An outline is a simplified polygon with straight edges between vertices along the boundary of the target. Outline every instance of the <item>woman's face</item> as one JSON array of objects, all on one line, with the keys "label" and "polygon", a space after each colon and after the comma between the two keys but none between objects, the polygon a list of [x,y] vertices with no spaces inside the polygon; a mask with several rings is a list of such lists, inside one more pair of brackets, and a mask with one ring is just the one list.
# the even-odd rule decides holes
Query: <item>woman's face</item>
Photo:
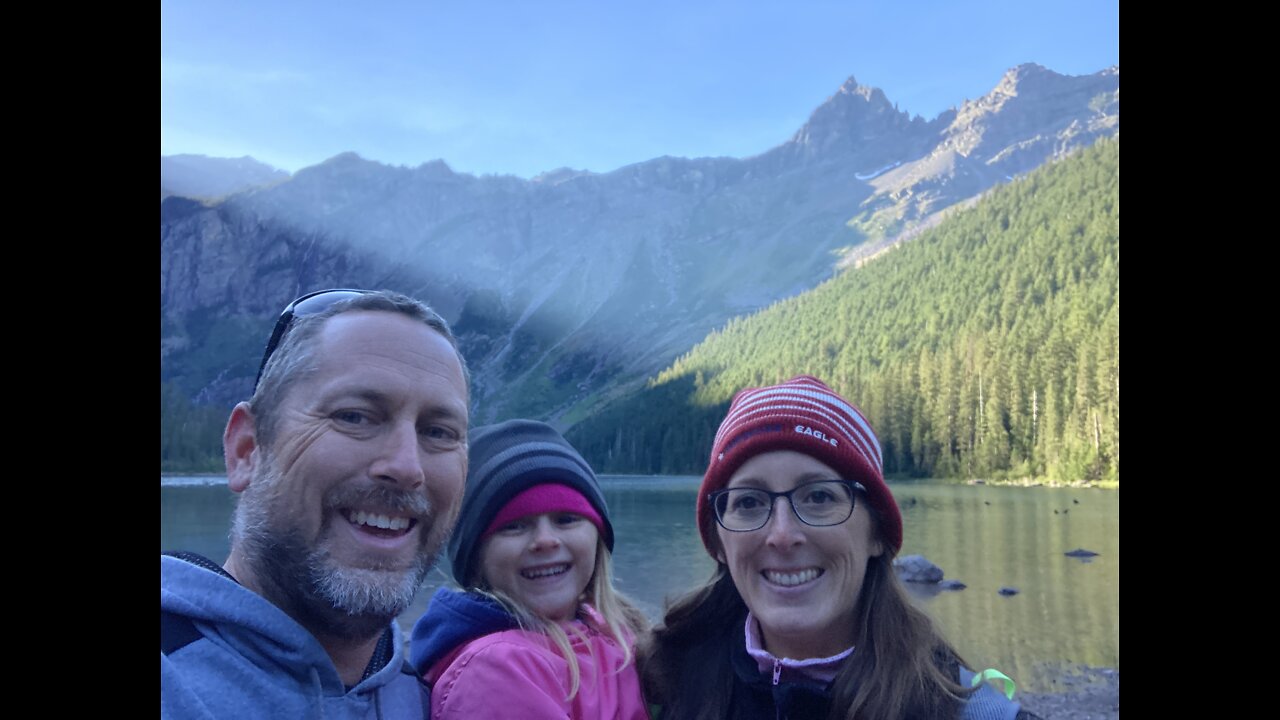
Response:
[{"label": "woman's face", "polygon": [[[778,497],[766,526],[754,531],[730,532],[717,524],[722,562],[726,563],[736,587],[761,629],[766,648],[776,656],[797,659],[832,656],[852,646],[856,639],[856,608],[869,558],[883,554],[864,496],[856,495],[852,516],[842,524],[818,528],[801,523],[787,501]],[[803,483],[843,478],[826,464],[799,452],[786,450],[763,453],[750,459],[733,474],[726,488],[749,487],[778,492],[789,491]]]},{"label": "woman's face", "polygon": [[594,572],[599,533],[590,521],[575,513],[557,512],[526,516],[506,525],[485,540],[480,557],[483,577],[489,587],[502,592],[545,619],[556,622],[571,620],[575,617],[580,598],[591,579]]}]

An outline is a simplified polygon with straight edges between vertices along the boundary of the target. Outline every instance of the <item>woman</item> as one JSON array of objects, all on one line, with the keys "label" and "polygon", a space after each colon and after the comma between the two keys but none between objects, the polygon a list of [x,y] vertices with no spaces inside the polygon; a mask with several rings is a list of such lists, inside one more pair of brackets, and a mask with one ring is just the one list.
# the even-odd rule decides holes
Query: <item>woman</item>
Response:
[{"label": "woman", "polygon": [[957,653],[937,634],[928,617],[910,604],[890,564],[902,545],[902,517],[883,478],[879,442],[860,411],[816,378],[801,375],[782,384],[738,392],[717,434],[697,502],[698,525],[705,547],[719,563],[710,582],[674,604],[643,650],[642,673],[647,700],[661,707],[661,718],[840,718],[868,720],[911,718],[1016,718],[1020,708],[988,686],[970,687],[973,673],[964,668]]},{"label": "woman", "polygon": [[440,589],[413,631],[410,656],[414,665],[431,687],[431,718],[613,718],[639,720],[646,718],[633,652],[634,638],[647,628],[643,616],[613,589],[610,562],[613,533],[606,504],[592,469],[555,430],[540,422],[516,420],[474,430],[470,438],[470,468],[459,520],[449,547],[454,577],[467,591]]}]

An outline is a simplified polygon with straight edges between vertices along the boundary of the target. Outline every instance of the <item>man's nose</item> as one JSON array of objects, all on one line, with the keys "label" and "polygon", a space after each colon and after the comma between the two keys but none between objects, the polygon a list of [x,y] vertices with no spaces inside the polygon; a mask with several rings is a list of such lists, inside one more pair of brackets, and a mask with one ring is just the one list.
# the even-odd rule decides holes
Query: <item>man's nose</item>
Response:
[{"label": "man's nose", "polygon": [[416,423],[401,422],[389,424],[382,440],[382,446],[371,470],[376,479],[392,482],[406,489],[416,489],[424,483],[425,479],[422,463],[422,449],[418,434]]}]

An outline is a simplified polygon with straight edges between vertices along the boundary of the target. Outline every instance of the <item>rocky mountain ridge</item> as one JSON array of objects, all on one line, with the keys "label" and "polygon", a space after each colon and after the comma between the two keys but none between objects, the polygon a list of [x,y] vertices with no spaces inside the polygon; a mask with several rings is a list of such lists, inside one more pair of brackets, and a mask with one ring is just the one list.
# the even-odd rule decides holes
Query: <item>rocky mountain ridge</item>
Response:
[{"label": "rocky mountain ridge", "polygon": [[659,369],[729,319],[808,289],[830,276],[841,261],[885,246],[950,207],[1099,137],[1118,135],[1118,67],[1087,76],[1066,77],[1032,64],[1011,69],[989,94],[928,121],[895,109],[883,92],[849,79],[788,141],[747,159],[660,157],[602,174],[560,168],[530,179],[455,173],[441,160],[411,168],[386,166],[347,152],[268,188],[249,190],[207,207],[179,197],[162,201],[162,380],[172,379],[200,401],[230,403],[247,395],[257,359],[235,359],[264,338],[280,308],[299,293],[326,286],[392,287],[431,302],[454,324],[473,370],[477,423],[520,415],[550,418],[565,426],[588,416],[599,403]]}]

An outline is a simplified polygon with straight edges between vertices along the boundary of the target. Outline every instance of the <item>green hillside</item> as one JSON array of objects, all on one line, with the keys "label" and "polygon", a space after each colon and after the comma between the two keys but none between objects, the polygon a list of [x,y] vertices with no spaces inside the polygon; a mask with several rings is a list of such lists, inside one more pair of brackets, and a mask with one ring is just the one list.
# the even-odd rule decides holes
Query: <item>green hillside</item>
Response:
[{"label": "green hillside", "polygon": [[221,441],[222,435],[229,411],[225,408],[214,406],[201,406],[193,404],[178,384],[171,382],[161,382],[161,472],[220,472],[225,469]]},{"label": "green hillside", "polygon": [[716,426],[736,389],[775,382],[799,373],[814,373],[861,407],[881,436],[887,472],[903,475],[1119,482],[1118,355],[1119,140],[1104,141],[991,192],[977,205],[872,262],[752,316],[731,321],[665,370],[641,393],[622,400],[570,430],[570,439],[603,472],[702,473]]}]

